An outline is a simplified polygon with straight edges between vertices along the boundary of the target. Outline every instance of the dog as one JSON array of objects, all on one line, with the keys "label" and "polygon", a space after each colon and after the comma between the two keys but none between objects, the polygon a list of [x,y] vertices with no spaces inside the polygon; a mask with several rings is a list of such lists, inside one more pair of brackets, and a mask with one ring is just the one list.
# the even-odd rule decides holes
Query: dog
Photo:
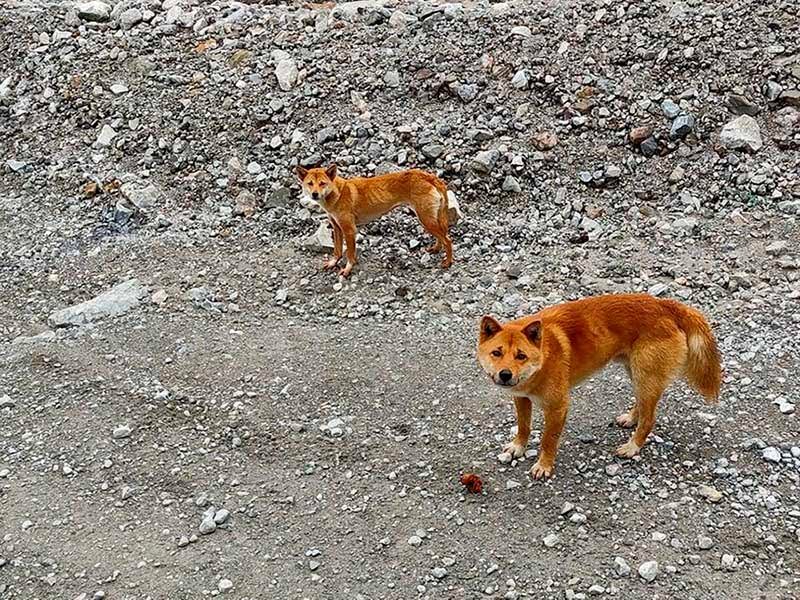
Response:
[{"label": "dog", "polygon": [[514,457],[523,456],[530,436],[532,402],[542,408],[544,423],[538,460],[529,472],[534,480],[552,476],[559,441],[568,412],[571,388],[612,361],[623,363],[632,383],[636,400],[631,409],[615,418],[620,427],[636,428],[629,440],[615,451],[619,457],[631,458],[639,452],[653,428],[657,404],[663,392],[674,379],[681,376],[712,405],[718,402],[722,376],[719,351],[709,323],[699,311],[673,300],[656,298],[645,294],[620,294],[593,297],[548,307],[535,314],[502,324],[490,316],[484,316],[480,323],[477,357],[482,369],[494,383],[513,394],[518,429],[515,438],[503,448]]},{"label": "dog", "polygon": [[343,242],[346,242],[346,266],[339,271],[340,276],[348,277],[357,261],[356,250],[356,226],[373,220],[402,205],[411,207],[415,212],[421,224],[437,240],[427,251],[437,253],[444,249],[445,256],[441,264],[442,268],[449,268],[453,262],[452,242],[448,234],[448,193],[446,184],[435,175],[416,169],[365,178],[346,179],[338,176],[336,164],[324,168],[314,168],[308,169],[298,166],[296,172],[305,194],[318,203],[327,213],[333,232],[334,254],[324,265],[325,270],[336,268],[343,254]]}]

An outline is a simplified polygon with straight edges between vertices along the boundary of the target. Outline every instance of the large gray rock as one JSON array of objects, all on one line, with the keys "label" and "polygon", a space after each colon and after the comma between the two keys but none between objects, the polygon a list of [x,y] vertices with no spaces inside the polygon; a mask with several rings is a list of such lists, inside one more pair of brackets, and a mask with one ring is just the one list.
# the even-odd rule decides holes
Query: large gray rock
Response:
[{"label": "large gray rock", "polygon": [[748,115],[743,115],[726,124],[723,128],[720,135],[720,142],[727,148],[733,150],[747,150],[755,152],[759,150],[763,145],[759,127],[757,121],[752,117]]},{"label": "large gray rock", "polygon": [[306,248],[316,252],[328,252],[334,249],[332,234],[328,221],[323,221],[318,228],[316,232],[305,238],[301,241],[301,245]]},{"label": "large gray rock", "polygon": [[500,155],[499,151],[495,149],[490,149],[490,150],[479,152],[473,159],[470,164],[473,171],[485,175],[491,173]]},{"label": "large gray rock", "polygon": [[88,301],[53,312],[48,319],[48,323],[52,327],[80,326],[103,318],[121,315],[139,305],[140,301],[148,294],[148,288],[137,279],[130,279],[116,286],[110,290]]},{"label": "large gray rock", "polygon": [[693,116],[688,114],[681,114],[674,119],[670,131],[670,135],[672,139],[681,139],[687,136],[694,130],[695,124],[695,120]]},{"label": "large gray rock", "polygon": [[143,21],[143,14],[139,9],[134,7],[124,11],[119,16],[119,21],[120,27],[124,30],[129,30],[138,24]]},{"label": "large gray rock", "polygon": [[103,22],[110,20],[111,10],[112,10],[110,5],[104,2],[97,0],[80,3],[77,7],[77,13],[79,18],[85,21]]},{"label": "large gray rock", "polygon": [[149,184],[145,186],[136,182],[130,182],[122,185],[120,189],[124,197],[130,201],[135,207],[141,210],[149,210],[155,208],[161,196],[160,190],[154,184]]}]

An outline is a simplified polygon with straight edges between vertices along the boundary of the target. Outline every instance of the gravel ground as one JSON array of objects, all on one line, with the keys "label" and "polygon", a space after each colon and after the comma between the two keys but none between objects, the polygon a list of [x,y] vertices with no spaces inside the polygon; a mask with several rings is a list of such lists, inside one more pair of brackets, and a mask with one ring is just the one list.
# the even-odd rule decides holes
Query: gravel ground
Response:
[{"label": "gravel ground", "polygon": [[[800,598],[800,433],[797,374],[800,361],[800,9],[794,1],[688,2],[375,2],[296,4],[138,0],[87,3],[8,0],[0,6],[0,519],[0,597],[16,599],[381,598]],[[553,480],[534,484],[526,476],[534,457],[507,464],[497,459],[515,424],[510,400],[484,379],[474,358],[477,321],[484,312],[508,319],[563,300],[614,291],[642,291],[683,300],[708,314],[723,351],[725,375],[721,406],[711,409],[681,383],[665,394],[652,440],[633,462],[613,458],[613,449],[628,435],[611,424],[631,399],[627,376],[614,366],[576,389]],[[350,281],[320,270],[327,244],[318,207],[300,196],[293,166],[335,163],[344,173],[364,175],[414,166],[434,171],[448,182],[465,216],[451,228],[457,264],[444,273],[422,249],[429,241],[412,215],[402,210],[360,229],[360,262]],[[458,481],[462,471],[482,476],[483,494],[468,494]]]}]

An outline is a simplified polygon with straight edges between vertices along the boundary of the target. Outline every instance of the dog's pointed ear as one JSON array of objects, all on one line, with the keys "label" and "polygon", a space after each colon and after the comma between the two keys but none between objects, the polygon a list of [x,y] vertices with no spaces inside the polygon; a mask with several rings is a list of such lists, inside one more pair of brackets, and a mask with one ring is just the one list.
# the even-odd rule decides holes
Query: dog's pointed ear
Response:
[{"label": "dog's pointed ear", "polygon": [[526,326],[523,330],[523,334],[535,345],[539,345],[541,338],[541,320],[535,320]]},{"label": "dog's pointed ear", "polygon": [[480,342],[490,338],[500,331],[502,328],[501,324],[496,319],[486,314],[482,319],[480,325]]},{"label": "dog's pointed ear", "polygon": [[296,170],[297,177],[302,181],[303,181],[308,173],[308,169],[307,169],[300,165],[297,165]]},{"label": "dog's pointed ear", "polygon": [[338,169],[336,164],[331,164],[325,171],[328,178],[332,181],[336,178],[337,174],[337,169]]}]

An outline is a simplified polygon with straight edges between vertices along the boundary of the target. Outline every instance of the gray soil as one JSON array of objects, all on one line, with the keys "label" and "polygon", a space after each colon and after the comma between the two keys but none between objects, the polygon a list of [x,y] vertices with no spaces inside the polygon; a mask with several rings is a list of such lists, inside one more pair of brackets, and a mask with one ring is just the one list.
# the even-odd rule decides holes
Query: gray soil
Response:
[{"label": "gray soil", "polygon": [[[0,522],[0,599],[277,599],[800,598],[800,423],[797,411],[800,340],[800,13],[796,2],[659,2],[363,2],[308,8],[296,4],[128,0],[78,10],[74,3],[10,0],[0,6]],[[617,460],[612,451],[630,435],[612,422],[632,401],[625,371],[613,366],[576,388],[553,479],[530,481],[539,431],[534,431],[531,457],[506,464],[498,458],[515,425],[510,398],[491,385],[475,361],[476,327],[482,313],[509,319],[567,299],[621,291],[642,291],[691,303],[709,316],[723,353],[725,376],[720,406],[709,407],[680,381],[665,393],[650,441],[635,460]],[[359,263],[350,281],[321,270],[326,242],[313,238],[323,215],[299,194],[292,167],[334,161],[350,176],[416,166],[440,173],[455,193],[465,217],[451,228],[457,263],[446,273],[421,249],[430,242],[410,213],[400,210],[360,230]],[[108,292],[100,312],[61,327],[59,312]],[[746,149],[747,130],[720,135],[742,113],[753,112],[760,144]],[[458,481],[464,471],[483,478],[483,494],[469,494]],[[134,300],[122,303],[116,285],[133,279]],[[648,142],[630,141],[631,130],[649,125]],[[543,131],[557,136],[554,148],[540,142]],[[670,133],[688,115],[688,130]]]}]

